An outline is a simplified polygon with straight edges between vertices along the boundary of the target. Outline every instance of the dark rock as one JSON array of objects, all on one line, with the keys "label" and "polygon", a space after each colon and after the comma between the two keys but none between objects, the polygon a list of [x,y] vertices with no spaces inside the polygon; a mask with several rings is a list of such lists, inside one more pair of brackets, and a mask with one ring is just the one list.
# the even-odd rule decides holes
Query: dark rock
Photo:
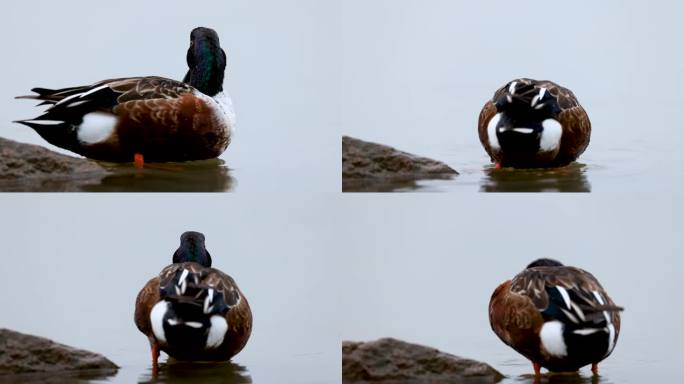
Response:
[{"label": "dark rock", "polygon": [[433,348],[408,343],[390,338],[385,338],[376,341],[368,342],[343,342],[342,349],[342,371],[343,383],[381,383],[385,384],[396,383],[436,384],[445,383],[496,383],[502,379],[503,375],[487,364],[445,353]]},{"label": "dark rock", "polygon": [[111,375],[116,372],[119,367],[103,356],[98,354],[60,344],[45,338],[24,334],[6,329],[0,329],[0,381],[6,381],[7,375],[26,374],[68,372],[73,371],[106,372]]},{"label": "dark rock", "polygon": [[441,179],[450,178],[459,173],[442,162],[400,151],[388,146],[364,141],[343,135],[342,144],[342,163],[343,189],[354,189],[354,185],[363,184],[363,180],[381,180],[389,182],[400,180]]},{"label": "dark rock", "polygon": [[79,190],[81,185],[97,182],[108,174],[107,170],[95,162],[84,158],[78,158],[60,154],[39,146],[21,143],[6,139],[0,137],[0,191],[32,191],[39,190],[72,191]]},{"label": "dark rock", "polygon": [[177,163],[147,163],[143,169],[138,169],[131,163],[114,163],[98,162],[84,158],[66,156],[38,146],[20,143],[0,138],[0,192],[69,192],[73,191],[92,192],[220,192],[232,190],[236,183],[224,161],[219,159],[215,159]]}]

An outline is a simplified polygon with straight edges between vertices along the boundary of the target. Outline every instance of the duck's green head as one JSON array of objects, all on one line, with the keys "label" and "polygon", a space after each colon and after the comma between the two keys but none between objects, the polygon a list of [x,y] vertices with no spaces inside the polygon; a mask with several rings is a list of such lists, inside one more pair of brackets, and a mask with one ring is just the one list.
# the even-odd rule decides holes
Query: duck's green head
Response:
[{"label": "duck's green head", "polygon": [[180,245],[173,255],[173,263],[194,262],[206,267],[211,267],[212,262],[211,257],[205,246],[205,237],[201,232],[188,231],[182,234],[180,240]]},{"label": "duck's green head", "polygon": [[189,69],[183,81],[209,96],[214,96],[223,90],[224,75],[226,64],[226,54],[220,46],[218,34],[213,29],[202,27],[198,27],[191,32],[190,41],[190,46],[187,52],[187,62]]}]

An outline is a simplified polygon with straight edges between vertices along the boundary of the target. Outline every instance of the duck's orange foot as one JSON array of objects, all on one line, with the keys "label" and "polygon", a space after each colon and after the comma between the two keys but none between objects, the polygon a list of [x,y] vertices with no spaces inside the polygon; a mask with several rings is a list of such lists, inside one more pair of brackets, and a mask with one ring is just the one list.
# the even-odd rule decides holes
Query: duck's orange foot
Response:
[{"label": "duck's orange foot", "polygon": [[158,370],[158,365],[159,349],[158,344],[154,343],[151,343],[152,366],[152,371],[153,377],[157,378]]},{"label": "duck's orange foot", "polygon": [[598,375],[598,364],[596,363],[592,363],[592,367],[591,370],[594,375]]},{"label": "duck's orange foot", "polygon": [[497,163],[499,162],[495,163],[495,167],[494,167],[496,170],[500,170],[502,168],[501,163]]},{"label": "duck's orange foot", "polygon": [[536,376],[541,376],[541,365],[539,363],[533,362],[533,367],[535,375]]},{"label": "duck's orange foot", "polygon": [[142,154],[138,153],[137,153],[135,154],[134,155],[134,164],[136,168],[143,168],[144,166],[144,157]]}]

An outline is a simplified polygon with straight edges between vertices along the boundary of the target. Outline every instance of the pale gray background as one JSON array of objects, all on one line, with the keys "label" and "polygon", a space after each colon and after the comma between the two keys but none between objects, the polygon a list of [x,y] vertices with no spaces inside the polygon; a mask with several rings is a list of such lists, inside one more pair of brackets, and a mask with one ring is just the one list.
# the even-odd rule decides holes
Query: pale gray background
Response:
[{"label": "pale gray background", "polygon": [[344,0],[343,5],[343,31],[342,131],[349,135],[394,146],[400,149],[445,161],[462,173],[453,183],[437,183],[440,190],[477,190],[483,175],[482,168],[490,162],[477,137],[477,118],[482,107],[498,88],[515,78],[524,77],[553,80],[573,90],[588,112],[594,127],[590,146],[580,161],[588,165],[588,179],[593,191],[615,192],[633,188],[656,189],[681,188],[684,133],[681,111],[681,93],[684,86],[684,56],[681,49],[684,26],[681,19],[684,9],[680,1],[598,1],[584,0],[569,2],[537,0],[522,1],[382,0]]},{"label": "pale gray background", "polygon": [[4,76],[0,99],[0,136],[31,143],[50,146],[31,130],[8,122],[34,116],[39,112],[30,101],[11,99],[36,86],[61,87],[91,83],[105,78],[152,75],[181,79],[187,70],[186,59],[190,31],[198,25],[215,28],[228,55],[225,89],[233,98],[238,120],[236,137],[223,156],[237,181],[236,191],[339,191],[339,173],[333,172],[339,162],[339,132],[336,113],[338,92],[332,81],[339,77],[339,29],[332,21],[339,19],[338,5],[314,0],[171,1],[90,1],[82,0],[40,1],[7,1],[0,16],[0,44],[3,50],[2,65]]}]

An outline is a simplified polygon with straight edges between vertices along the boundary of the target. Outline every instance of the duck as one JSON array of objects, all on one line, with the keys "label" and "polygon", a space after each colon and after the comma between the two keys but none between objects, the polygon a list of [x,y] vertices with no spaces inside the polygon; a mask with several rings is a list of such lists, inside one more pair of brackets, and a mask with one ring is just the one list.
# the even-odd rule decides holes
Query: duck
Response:
[{"label": "duck", "polygon": [[171,264],[162,269],[160,273],[149,280],[140,291],[135,302],[134,321],[137,327],[148,339],[151,351],[153,373],[157,370],[160,351],[179,361],[209,361],[213,362],[228,361],[243,349],[250,337],[252,329],[252,313],[247,299],[233,279],[225,273],[212,267],[212,258],[205,246],[205,237],[201,232],[189,231],[181,235],[179,248],[174,252]]},{"label": "duck", "polygon": [[598,375],[598,364],[612,353],[619,337],[621,320],[620,315],[623,308],[616,305],[606,291],[592,274],[584,270],[564,265],[555,259],[538,259],[529,264],[526,268],[512,279],[500,284],[493,293],[489,305],[489,319],[492,330],[503,342],[531,361],[536,376],[540,376],[542,367],[552,372],[574,372],[590,364],[593,373]]},{"label": "duck", "polygon": [[562,167],[576,160],[588,148],[591,132],[591,125],[588,115],[572,91],[548,80],[537,80],[526,78],[520,78],[511,81],[496,91],[492,99],[487,101],[480,112],[478,123],[479,140],[496,168],[506,167],[519,168],[541,168]]},{"label": "duck", "polygon": [[230,143],[235,124],[235,115],[231,98],[223,89],[227,57],[220,45],[218,33],[211,28],[199,27],[192,30],[190,36],[190,46],[187,52],[188,71],[182,81],[156,76],[119,78],[104,80],[88,85],[57,89],[33,88],[34,95],[16,97],[42,101],[37,105],[48,108],[37,118],[14,121],[31,128],[49,143],[94,160],[119,163],[133,163],[140,167],[146,162],[178,162],[216,158],[224,152]]}]

